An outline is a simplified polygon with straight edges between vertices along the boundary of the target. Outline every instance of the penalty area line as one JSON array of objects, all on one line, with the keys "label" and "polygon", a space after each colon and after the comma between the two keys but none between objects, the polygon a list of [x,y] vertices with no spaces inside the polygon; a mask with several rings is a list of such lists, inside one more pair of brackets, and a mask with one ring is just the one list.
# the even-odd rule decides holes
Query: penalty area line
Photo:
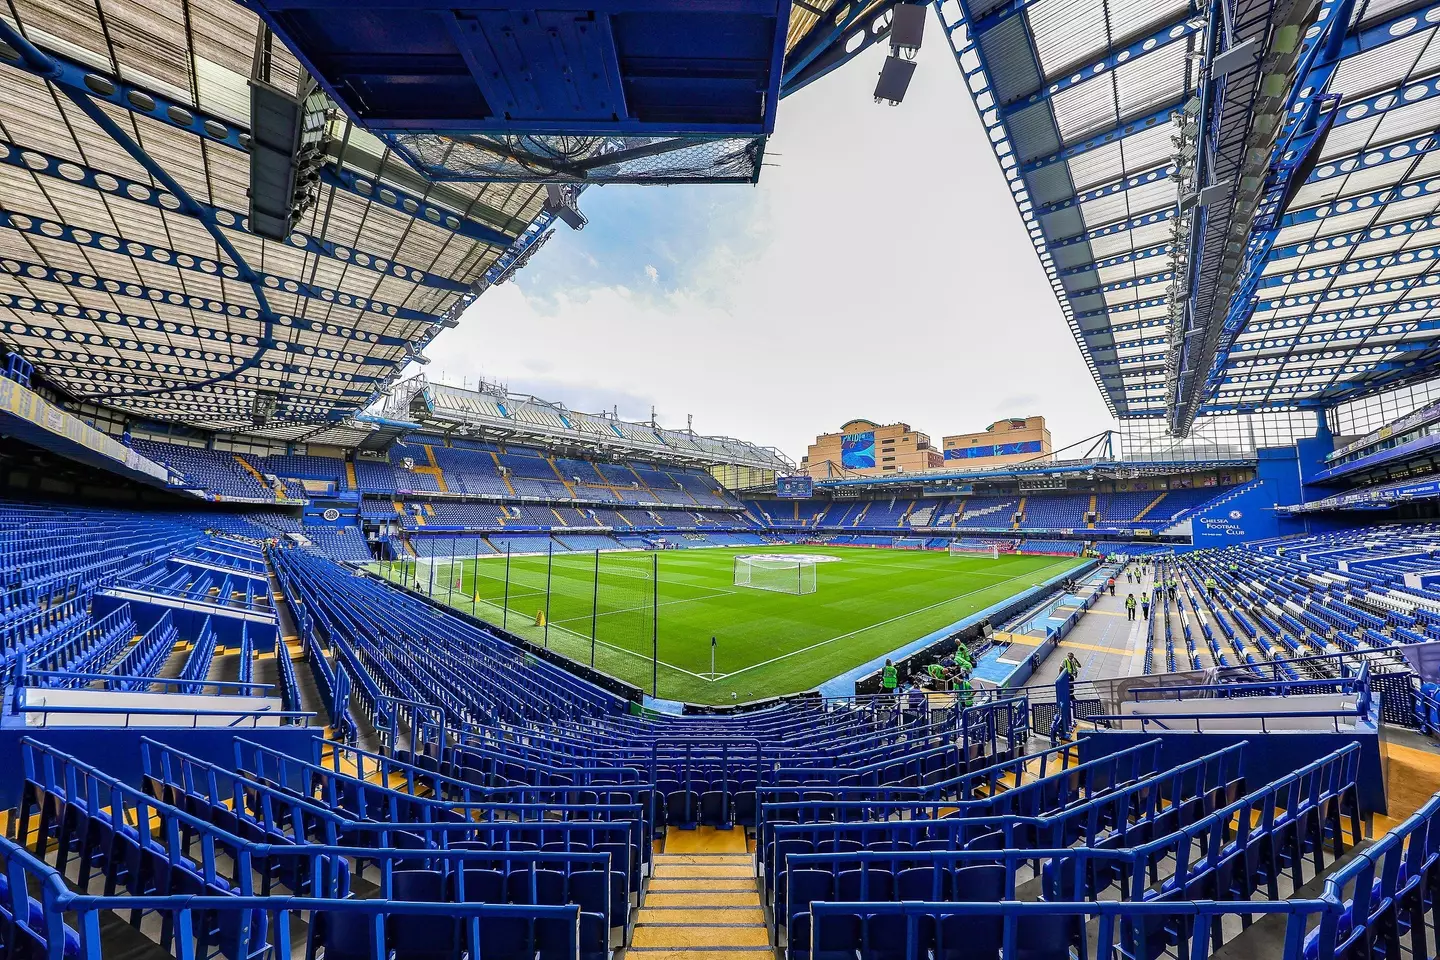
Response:
[{"label": "penalty area line", "polygon": [[878,628],[955,601],[1000,586],[1005,583],[1042,573],[1058,565],[1061,560],[1046,566],[1012,577],[1005,581],[980,587],[972,591],[939,601],[921,608],[917,608],[884,621],[878,622],[841,635],[817,642],[807,646],[720,676],[716,679],[724,680],[764,666],[770,665],[801,653]]}]

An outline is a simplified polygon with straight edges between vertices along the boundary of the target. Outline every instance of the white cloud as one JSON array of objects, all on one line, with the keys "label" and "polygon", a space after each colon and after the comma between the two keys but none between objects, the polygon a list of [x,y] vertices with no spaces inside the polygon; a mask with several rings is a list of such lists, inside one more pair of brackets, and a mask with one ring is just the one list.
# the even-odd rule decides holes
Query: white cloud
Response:
[{"label": "white cloud", "polygon": [[626,415],[646,418],[653,403],[663,425],[683,427],[690,412],[698,429],[776,445],[798,459],[811,439],[854,417],[905,421],[935,437],[978,429],[1000,417],[1044,414],[1059,445],[1109,427],[1110,418],[1059,311],[948,51],[940,44],[924,50],[906,102],[897,108],[876,107],[870,95],[882,53],[873,51],[782,103],[759,186],[607,187],[590,189],[580,199],[592,223],[582,233],[561,232],[515,281],[489,291],[428,350],[431,373],[539,384],[579,410],[608,396]]}]

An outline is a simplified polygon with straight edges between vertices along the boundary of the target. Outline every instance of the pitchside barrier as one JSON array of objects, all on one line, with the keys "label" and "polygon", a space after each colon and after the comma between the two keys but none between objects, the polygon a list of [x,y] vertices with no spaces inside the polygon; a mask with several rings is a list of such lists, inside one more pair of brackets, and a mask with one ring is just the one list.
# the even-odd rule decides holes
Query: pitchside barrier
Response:
[{"label": "pitchside barrier", "polygon": [[[1092,559],[1081,566],[1062,574],[1043,584],[1025,591],[996,606],[961,621],[959,628],[929,644],[894,661],[902,678],[920,671],[922,667],[953,652],[960,641],[972,644],[988,633],[992,623],[1003,622],[1028,608],[1049,591],[1056,590],[1063,580],[1084,577],[1100,565],[1100,561]],[[880,693],[882,668],[863,676],[856,681],[855,690],[857,695]],[[978,660],[979,652],[974,659]]]}]

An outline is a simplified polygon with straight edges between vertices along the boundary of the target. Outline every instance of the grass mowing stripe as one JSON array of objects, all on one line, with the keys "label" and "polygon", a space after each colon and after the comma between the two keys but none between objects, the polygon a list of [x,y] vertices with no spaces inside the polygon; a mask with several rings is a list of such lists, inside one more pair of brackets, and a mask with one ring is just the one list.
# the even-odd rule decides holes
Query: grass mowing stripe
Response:
[{"label": "grass mowing stripe", "polygon": [[[860,548],[768,546],[759,547],[600,554],[600,591],[595,594],[595,553],[554,554],[550,572],[550,647],[585,664],[591,662],[590,622],[593,608],[596,626],[595,667],[650,690],[652,630],[659,631],[659,695],[698,702],[723,703],[803,690],[1006,598],[1079,562],[1046,556],[949,557],[947,553]],[[546,555],[510,558],[509,616],[501,617],[505,597],[505,557],[457,558],[462,587],[448,595],[453,606],[499,623],[535,642],[543,641],[547,631],[535,625],[536,614],[546,609]],[[803,597],[734,586],[733,556],[751,553],[792,553],[839,558],[816,566],[817,592]],[[717,637],[715,680],[711,680],[710,637]],[[659,565],[658,596],[652,596],[651,564]],[[437,600],[446,598],[441,580],[454,580],[437,574]],[[658,599],[658,624],[651,618]],[[394,567],[413,571],[414,563]]]},{"label": "grass mowing stripe", "polygon": [[[914,615],[922,613],[932,608],[953,601],[941,600],[929,606],[906,612],[886,620],[856,629],[847,634],[820,641],[802,649],[789,652],[731,673],[720,676],[718,680],[725,680],[746,672],[764,667],[800,653],[806,652],[836,641],[843,640],[872,629],[886,626]],[[977,593],[986,588],[981,587],[971,593]],[[1019,579],[1019,575],[1010,578],[1010,580]]]}]

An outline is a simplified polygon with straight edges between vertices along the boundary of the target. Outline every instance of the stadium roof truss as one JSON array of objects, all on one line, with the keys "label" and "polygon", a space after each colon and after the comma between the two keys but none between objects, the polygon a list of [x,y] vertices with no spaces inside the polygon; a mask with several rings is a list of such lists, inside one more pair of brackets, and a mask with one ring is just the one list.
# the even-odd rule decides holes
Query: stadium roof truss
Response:
[{"label": "stadium roof truss", "polygon": [[[46,380],[74,397],[140,416],[216,429],[246,429],[263,421],[320,424],[342,419],[372,401],[482,290],[505,277],[547,231],[543,186],[532,184],[430,184],[400,161],[382,141],[329,113],[330,147],[312,204],[284,240],[264,239],[249,229],[251,93],[261,21],[233,0],[12,0],[0,23],[0,342],[31,360]],[[263,56],[271,84],[300,89],[301,69],[278,43]]]},{"label": "stadium roof truss", "polygon": [[938,6],[942,23],[1030,235],[1083,355],[1113,412],[1122,417],[1167,417],[1172,432],[1183,437],[1198,414],[1321,407],[1432,374],[1440,339],[1440,185],[1435,148],[1440,142],[1440,4],[1365,0],[1119,0],[943,0]]},{"label": "stadium roof truss", "polygon": [[[314,436],[320,426],[342,422],[383,393],[405,366],[487,286],[506,280],[548,237],[555,214],[545,206],[544,170],[527,161],[467,182],[437,182],[414,151],[359,127],[331,103],[323,111],[322,161],[313,202],[284,240],[265,239],[251,225],[252,78],[304,97],[309,81],[300,63],[244,5],[226,0],[12,0],[0,14],[0,341],[30,360],[46,382],[80,400],[150,419],[289,437]],[[887,36],[892,1],[797,0],[787,20],[782,91],[799,89]],[[572,179],[623,179],[614,165]]]},{"label": "stadium roof truss", "polygon": [[383,412],[393,423],[407,423],[455,436],[607,451],[618,455],[701,465],[723,464],[783,472],[793,471],[795,464],[778,449],[727,437],[713,437],[600,415],[580,413],[559,404],[501,389],[474,390],[430,382],[422,375],[397,384],[387,398]]}]

